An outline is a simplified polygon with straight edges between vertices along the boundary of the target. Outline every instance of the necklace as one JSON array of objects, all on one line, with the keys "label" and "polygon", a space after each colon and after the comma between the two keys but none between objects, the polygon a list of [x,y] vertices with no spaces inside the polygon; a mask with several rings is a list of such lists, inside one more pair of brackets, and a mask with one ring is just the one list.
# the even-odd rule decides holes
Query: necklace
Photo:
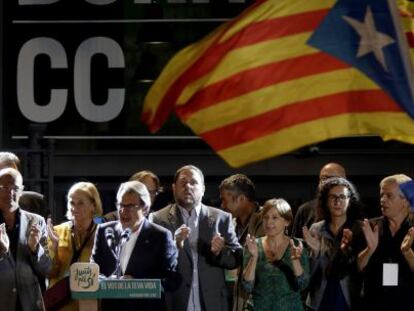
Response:
[{"label": "necklace", "polygon": [[266,238],[266,246],[265,250],[266,256],[270,262],[271,261],[280,260],[283,256],[289,243],[287,238],[286,240],[285,236],[282,241],[279,243],[273,242],[268,238]]}]

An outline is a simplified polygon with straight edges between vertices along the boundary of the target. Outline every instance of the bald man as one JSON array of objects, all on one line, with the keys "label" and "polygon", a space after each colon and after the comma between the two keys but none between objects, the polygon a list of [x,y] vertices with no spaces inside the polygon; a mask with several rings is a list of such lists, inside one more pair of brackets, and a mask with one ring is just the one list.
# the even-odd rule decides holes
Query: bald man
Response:
[{"label": "bald man", "polygon": [[[317,216],[317,198],[315,198],[302,204],[297,210],[292,228],[292,236],[298,238],[303,238],[302,228],[307,225],[308,229],[314,223],[318,221]],[[328,163],[321,168],[319,175],[319,180],[318,189],[324,181],[330,178],[335,177],[339,177],[346,178],[346,173],[344,167],[337,163]]]},{"label": "bald man", "polygon": [[[22,191],[19,201],[19,206],[23,209],[30,212],[35,213],[40,215],[46,219],[49,215],[50,211],[48,209],[46,201],[43,195],[37,192],[31,191]],[[17,155],[11,152],[3,151],[5,152],[0,152],[0,170],[6,168],[12,168],[20,171],[21,162]]]}]

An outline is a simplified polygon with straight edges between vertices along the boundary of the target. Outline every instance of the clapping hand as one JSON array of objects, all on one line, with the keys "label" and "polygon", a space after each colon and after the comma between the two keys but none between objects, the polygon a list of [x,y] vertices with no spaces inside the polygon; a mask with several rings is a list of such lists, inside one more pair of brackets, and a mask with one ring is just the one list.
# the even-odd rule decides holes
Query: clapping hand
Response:
[{"label": "clapping hand", "polygon": [[410,227],[408,231],[401,244],[401,251],[404,253],[408,252],[411,248],[414,241],[414,227]]},{"label": "clapping hand", "polygon": [[371,254],[375,251],[378,245],[379,237],[379,232],[377,224],[375,225],[373,230],[368,220],[364,219],[362,223],[362,230],[366,240],[367,246],[368,249]]},{"label": "clapping hand", "polygon": [[250,234],[248,234],[246,238],[246,246],[250,254],[253,258],[257,258],[258,256],[258,249],[256,241],[256,239],[254,236],[250,236]]},{"label": "clapping hand", "polygon": [[342,237],[341,241],[340,248],[342,251],[343,252],[345,252],[347,248],[351,242],[353,237],[353,234],[351,230],[346,228],[344,229],[343,230]]},{"label": "clapping hand", "polygon": [[295,246],[293,239],[290,239],[290,244],[291,260],[298,260],[301,258],[303,250],[303,244],[300,240],[298,246]]},{"label": "clapping hand", "polygon": [[319,254],[320,248],[320,240],[318,236],[314,236],[308,229],[307,226],[304,226],[303,229],[303,236],[306,243],[315,255]]},{"label": "clapping hand", "polygon": [[218,256],[221,251],[224,247],[225,245],[225,241],[223,237],[222,237],[220,233],[216,233],[213,237],[211,243],[211,250],[214,255]]},{"label": "clapping hand", "polygon": [[38,245],[40,241],[41,236],[41,232],[39,224],[32,224],[30,228],[28,239],[28,246],[30,249],[32,253],[36,253]]},{"label": "clapping hand", "polygon": [[184,241],[190,236],[191,230],[189,227],[184,224],[181,226],[176,230],[174,235],[177,247],[181,249],[182,249],[184,245]]},{"label": "clapping hand", "polygon": [[6,230],[5,223],[2,223],[0,226],[0,255],[1,255],[8,252],[10,244],[8,236]]}]

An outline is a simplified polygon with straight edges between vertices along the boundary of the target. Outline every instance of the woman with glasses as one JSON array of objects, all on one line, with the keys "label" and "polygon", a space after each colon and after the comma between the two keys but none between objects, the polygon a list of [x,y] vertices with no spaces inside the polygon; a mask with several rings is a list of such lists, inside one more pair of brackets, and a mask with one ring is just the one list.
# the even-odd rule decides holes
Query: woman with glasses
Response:
[{"label": "woman with glasses", "polygon": [[[45,299],[46,304],[55,297],[47,297],[54,295],[53,286],[62,286],[58,282],[66,282],[65,277],[69,276],[69,270],[72,263],[77,262],[89,262],[92,250],[96,228],[93,217],[102,215],[102,205],[99,193],[95,185],[89,182],[78,182],[71,187],[67,195],[67,209],[66,216],[69,221],[53,227],[49,218],[48,222],[49,242],[49,249],[53,264],[52,270],[49,274],[49,288],[46,292]],[[78,310],[78,302],[67,298],[57,303],[58,310]]]},{"label": "woman with glasses", "polygon": [[356,310],[356,300],[359,295],[359,281],[356,266],[355,256],[352,255],[350,243],[352,239],[352,229],[357,227],[361,205],[359,200],[359,196],[354,187],[347,179],[335,177],[325,181],[319,189],[318,198],[318,204],[320,215],[323,220],[312,225],[310,229],[303,227],[303,235],[306,242],[311,251],[311,278],[309,286],[309,293],[306,302],[307,307],[311,310],[333,310],[337,311]]}]

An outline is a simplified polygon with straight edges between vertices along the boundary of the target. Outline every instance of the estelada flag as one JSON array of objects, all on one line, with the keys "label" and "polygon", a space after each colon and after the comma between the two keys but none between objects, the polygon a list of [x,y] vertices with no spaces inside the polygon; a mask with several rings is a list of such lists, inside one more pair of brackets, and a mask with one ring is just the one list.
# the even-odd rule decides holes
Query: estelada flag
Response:
[{"label": "estelada flag", "polygon": [[142,118],[152,132],[157,131],[164,123],[172,111],[199,136],[207,142],[229,165],[236,167],[292,151],[301,147],[334,138],[349,136],[373,134],[381,136],[385,140],[394,139],[414,144],[414,107],[413,74],[406,39],[395,0],[262,0],[255,3],[230,22],[224,24],[202,40],[182,50],[173,57],[152,86],[145,99]]}]

